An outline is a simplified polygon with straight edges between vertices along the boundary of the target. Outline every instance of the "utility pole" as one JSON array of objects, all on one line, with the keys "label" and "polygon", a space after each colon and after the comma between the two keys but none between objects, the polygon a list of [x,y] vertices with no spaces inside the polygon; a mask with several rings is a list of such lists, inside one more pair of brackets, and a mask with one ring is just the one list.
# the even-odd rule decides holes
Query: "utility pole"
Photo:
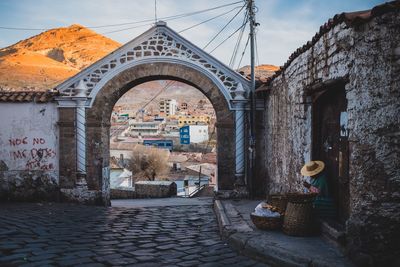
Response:
[{"label": "utility pole", "polygon": [[254,30],[257,25],[255,19],[255,15],[254,11],[255,7],[254,4],[254,0],[247,0],[247,7],[249,16],[250,32],[250,55],[251,85],[250,95],[251,99],[250,124],[249,154],[249,171],[248,184],[249,194],[251,198],[253,194],[253,183],[255,175],[255,116],[256,110],[255,87],[255,34]]}]

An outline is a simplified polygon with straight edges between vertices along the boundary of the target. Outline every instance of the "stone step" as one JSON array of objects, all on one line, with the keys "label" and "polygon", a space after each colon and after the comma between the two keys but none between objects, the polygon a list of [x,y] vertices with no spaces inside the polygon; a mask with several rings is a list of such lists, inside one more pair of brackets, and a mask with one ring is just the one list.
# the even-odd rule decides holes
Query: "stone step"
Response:
[{"label": "stone step", "polygon": [[346,238],[344,226],[334,221],[321,221],[321,232],[323,239],[339,248],[343,248],[346,244]]}]

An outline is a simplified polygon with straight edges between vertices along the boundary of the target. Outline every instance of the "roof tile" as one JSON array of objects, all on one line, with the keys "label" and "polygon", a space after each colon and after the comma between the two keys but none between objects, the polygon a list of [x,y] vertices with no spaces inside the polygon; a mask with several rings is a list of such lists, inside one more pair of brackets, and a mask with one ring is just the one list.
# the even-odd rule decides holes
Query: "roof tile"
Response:
[{"label": "roof tile", "polygon": [[46,91],[28,91],[30,92],[22,91],[0,91],[0,102],[29,102],[44,103],[53,101],[54,97],[54,96],[58,95],[58,92]]}]

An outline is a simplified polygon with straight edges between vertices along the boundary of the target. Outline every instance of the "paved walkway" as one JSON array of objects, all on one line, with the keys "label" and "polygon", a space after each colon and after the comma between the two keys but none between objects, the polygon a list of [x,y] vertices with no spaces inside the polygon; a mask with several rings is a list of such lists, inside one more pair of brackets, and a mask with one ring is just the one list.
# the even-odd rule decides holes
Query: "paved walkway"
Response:
[{"label": "paved walkway", "polygon": [[257,229],[251,221],[250,214],[260,201],[248,200],[216,200],[214,208],[218,218],[220,229],[225,240],[236,250],[255,259],[262,261],[272,266],[315,266],[328,267],[353,266],[337,248],[324,241],[319,236],[309,237],[295,237],[286,235],[279,231],[264,231]]},{"label": "paved walkway", "polygon": [[211,199],[194,200],[188,205],[175,199],[163,199],[144,201],[116,201],[112,203],[117,207],[108,208],[67,204],[0,204],[0,266],[151,266],[266,266],[244,256],[239,255],[220,239],[217,223],[213,212]]}]

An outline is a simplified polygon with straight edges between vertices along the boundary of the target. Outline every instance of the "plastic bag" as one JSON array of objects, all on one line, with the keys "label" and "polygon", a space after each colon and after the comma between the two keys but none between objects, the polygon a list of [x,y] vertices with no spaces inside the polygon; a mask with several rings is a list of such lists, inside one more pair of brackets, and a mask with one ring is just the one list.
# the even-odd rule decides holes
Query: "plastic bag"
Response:
[{"label": "plastic bag", "polygon": [[263,203],[262,201],[261,203],[259,203],[255,209],[255,215],[263,217],[279,217],[281,216],[279,212],[275,212],[268,209],[262,207]]}]

